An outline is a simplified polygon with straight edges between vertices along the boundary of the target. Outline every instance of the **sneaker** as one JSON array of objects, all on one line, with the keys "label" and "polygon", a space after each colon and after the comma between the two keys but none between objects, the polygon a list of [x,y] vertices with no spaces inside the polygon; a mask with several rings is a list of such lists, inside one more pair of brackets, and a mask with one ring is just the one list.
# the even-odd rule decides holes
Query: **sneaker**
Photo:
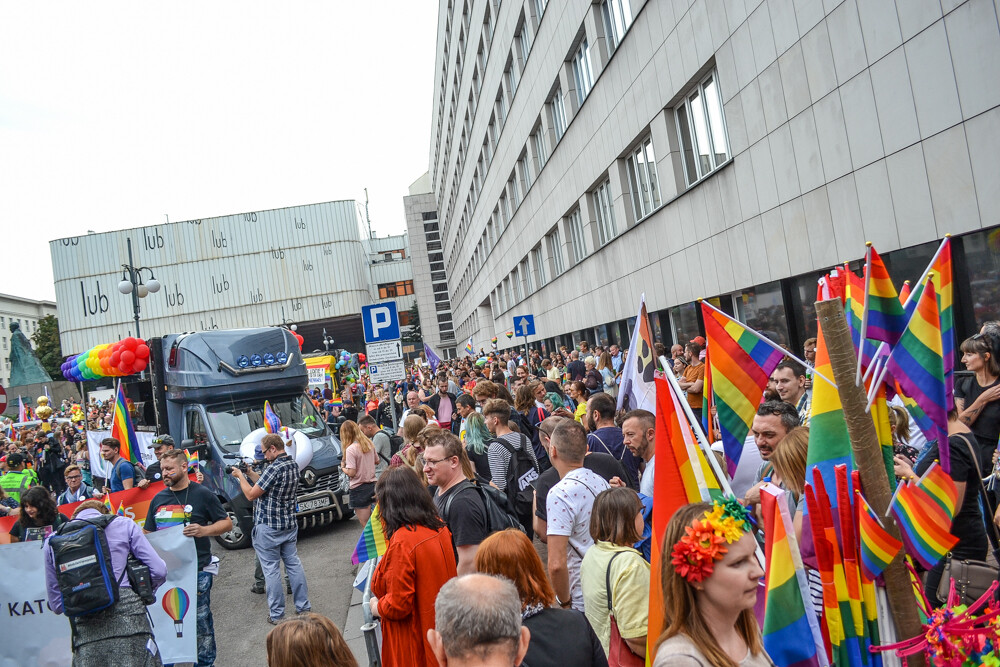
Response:
[{"label": "sneaker", "polygon": [[284,615],[282,615],[282,616],[276,619],[269,616],[268,618],[268,622],[272,625],[278,625],[286,620]]},{"label": "sneaker", "polygon": [[253,594],[265,594],[265,586],[255,583],[250,590]]},{"label": "sneaker", "polygon": [[311,608],[306,608],[308,609],[298,610],[296,611],[296,615],[300,615],[309,613],[313,612]]}]

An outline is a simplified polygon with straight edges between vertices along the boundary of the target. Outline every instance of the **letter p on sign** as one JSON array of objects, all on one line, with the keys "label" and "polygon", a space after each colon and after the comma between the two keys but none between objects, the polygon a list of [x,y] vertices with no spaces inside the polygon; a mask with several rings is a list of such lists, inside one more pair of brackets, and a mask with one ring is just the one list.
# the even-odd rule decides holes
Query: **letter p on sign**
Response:
[{"label": "letter p on sign", "polygon": [[400,330],[398,316],[395,302],[382,302],[369,306],[362,307],[362,314],[365,342],[370,343],[400,339]]}]

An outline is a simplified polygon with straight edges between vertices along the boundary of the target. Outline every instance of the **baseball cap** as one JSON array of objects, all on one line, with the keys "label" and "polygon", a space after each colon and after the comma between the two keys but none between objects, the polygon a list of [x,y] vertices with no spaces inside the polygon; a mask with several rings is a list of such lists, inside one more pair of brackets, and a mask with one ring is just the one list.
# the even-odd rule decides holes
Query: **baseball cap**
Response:
[{"label": "baseball cap", "polygon": [[173,447],[175,443],[173,438],[168,434],[163,434],[161,435],[157,435],[153,438],[152,443],[154,447],[160,445],[167,445]]},{"label": "baseball cap", "polygon": [[7,465],[11,467],[21,465],[24,461],[23,456],[19,453],[11,453],[6,458]]},{"label": "baseball cap", "polygon": [[689,341],[689,342],[698,344],[699,345],[703,347],[706,345],[706,340],[704,337],[700,336],[696,336],[696,337]]}]

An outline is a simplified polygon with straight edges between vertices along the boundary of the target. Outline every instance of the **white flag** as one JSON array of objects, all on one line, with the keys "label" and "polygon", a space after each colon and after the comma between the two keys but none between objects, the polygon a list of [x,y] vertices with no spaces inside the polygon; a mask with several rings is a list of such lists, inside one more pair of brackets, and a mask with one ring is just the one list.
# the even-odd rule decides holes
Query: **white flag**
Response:
[{"label": "white flag", "polygon": [[618,396],[617,409],[623,409],[625,396],[629,396],[629,409],[644,409],[654,413],[656,409],[656,399],[654,379],[656,361],[643,292],[640,298],[640,305],[625,364],[622,373],[621,384]]}]

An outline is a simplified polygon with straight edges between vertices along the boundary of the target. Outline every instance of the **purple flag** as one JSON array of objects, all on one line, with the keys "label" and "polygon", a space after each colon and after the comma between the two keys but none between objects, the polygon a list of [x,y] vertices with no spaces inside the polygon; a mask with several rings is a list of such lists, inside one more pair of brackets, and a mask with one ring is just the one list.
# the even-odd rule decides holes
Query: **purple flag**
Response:
[{"label": "purple flag", "polygon": [[425,343],[424,348],[425,355],[430,366],[432,373],[436,373],[438,367],[442,360],[434,352],[429,345]]}]

